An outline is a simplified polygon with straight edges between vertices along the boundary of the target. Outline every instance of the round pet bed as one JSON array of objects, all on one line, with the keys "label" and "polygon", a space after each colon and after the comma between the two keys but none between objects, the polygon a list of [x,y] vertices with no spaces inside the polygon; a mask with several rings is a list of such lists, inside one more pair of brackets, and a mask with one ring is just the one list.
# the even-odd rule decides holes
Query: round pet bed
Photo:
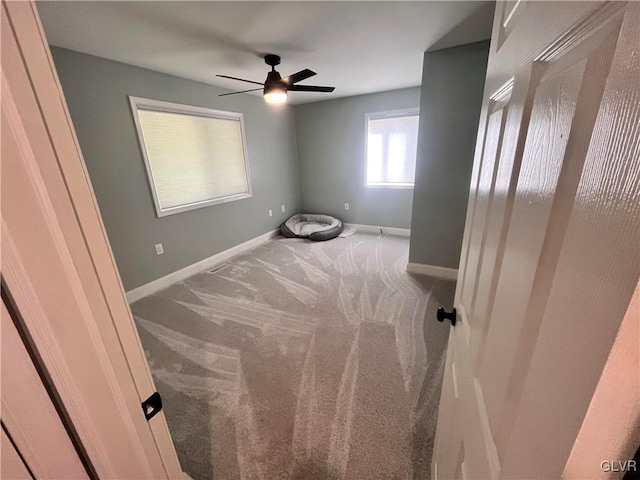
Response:
[{"label": "round pet bed", "polygon": [[284,236],[289,237],[308,238],[313,241],[323,241],[332,239],[338,236],[343,230],[343,223],[338,219],[327,215],[315,214],[298,214],[291,217],[281,225],[281,232]]}]

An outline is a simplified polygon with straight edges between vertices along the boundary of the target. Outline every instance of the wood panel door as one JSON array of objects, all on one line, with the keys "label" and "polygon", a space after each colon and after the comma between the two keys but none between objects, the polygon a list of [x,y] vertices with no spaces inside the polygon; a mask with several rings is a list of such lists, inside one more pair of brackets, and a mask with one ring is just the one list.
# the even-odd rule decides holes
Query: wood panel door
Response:
[{"label": "wood panel door", "polygon": [[640,2],[531,2],[523,1],[497,3],[456,294],[457,325],[451,329],[432,468],[432,478],[537,479],[561,477],[615,338],[639,278],[640,165]]}]

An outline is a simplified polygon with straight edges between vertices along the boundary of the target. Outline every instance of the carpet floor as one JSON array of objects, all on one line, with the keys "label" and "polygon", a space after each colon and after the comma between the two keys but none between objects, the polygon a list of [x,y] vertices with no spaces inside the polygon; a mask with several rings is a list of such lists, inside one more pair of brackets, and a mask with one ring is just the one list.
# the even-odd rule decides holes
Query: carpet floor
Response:
[{"label": "carpet floor", "polygon": [[347,238],[315,243],[299,239],[277,238],[239,256],[209,272],[200,273],[131,305],[157,387],[163,398],[165,413],[183,470],[195,480],[273,480],[383,480],[428,479],[449,327],[434,320],[437,306],[452,307],[455,282],[406,274],[409,238],[356,232]]}]

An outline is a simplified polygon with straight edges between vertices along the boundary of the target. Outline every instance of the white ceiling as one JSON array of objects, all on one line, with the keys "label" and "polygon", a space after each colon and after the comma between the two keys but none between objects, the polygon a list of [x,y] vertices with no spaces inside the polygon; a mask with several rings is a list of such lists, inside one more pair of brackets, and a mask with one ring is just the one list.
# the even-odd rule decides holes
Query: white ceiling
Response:
[{"label": "white ceiling", "polygon": [[420,85],[423,53],[427,49],[443,48],[490,38],[494,3],[485,1],[391,1],[387,2],[367,1],[345,2],[313,1],[309,2],[181,1],[40,1],[38,7],[49,42],[54,45],[235,90],[250,89],[252,84],[217,78],[216,73],[263,82],[269,69],[260,57],[265,53],[275,53],[283,58],[278,70],[284,76],[308,67],[319,74],[301,84],[336,86],[333,94],[292,92],[289,97],[290,103],[303,103]]}]

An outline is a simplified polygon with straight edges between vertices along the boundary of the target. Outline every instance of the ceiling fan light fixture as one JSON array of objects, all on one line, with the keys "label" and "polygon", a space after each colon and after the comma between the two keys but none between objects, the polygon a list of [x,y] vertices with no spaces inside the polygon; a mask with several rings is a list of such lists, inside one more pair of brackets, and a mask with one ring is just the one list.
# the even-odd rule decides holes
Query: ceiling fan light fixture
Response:
[{"label": "ceiling fan light fixture", "polygon": [[281,104],[287,102],[287,94],[286,89],[275,87],[277,88],[266,89],[265,87],[264,94],[264,98],[267,103],[274,104]]}]

